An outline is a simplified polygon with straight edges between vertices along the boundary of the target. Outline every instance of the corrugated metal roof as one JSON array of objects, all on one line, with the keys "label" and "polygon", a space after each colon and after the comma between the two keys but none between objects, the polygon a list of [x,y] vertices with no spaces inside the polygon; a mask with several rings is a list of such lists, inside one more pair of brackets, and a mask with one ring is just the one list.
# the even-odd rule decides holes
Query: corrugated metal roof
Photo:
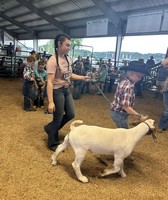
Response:
[{"label": "corrugated metal roof", "polygon": [[[82,32],[82,36],[87,37],[86,33],[87,25],[87,21],[104,19],[108,19],[109,23],[108,24],[109,30],[107,34],[102,36],[114,36],[117,34],[127,35],[126,30],[127,22],[129,15],[144,13],[159,11],[163,13],[162,19],[166,10],[168,10],[168,0],[23,0],[0,0],[0,29],[4,30],[13,35],[18,39],[24,39],[24,32],[27,38],[31,39],[35,36],[40,39],[50,39],[51,35],[46,33],[51,31],[55,31],[55,35],[60,32],[66,32],[72,37],[76,36],[81,37],[80,33]],[[164,26],[164,29],[161,29],[155,33],[154,32],[150,33],[150,31],[146,33],[138,32],[135,34],[167,34],[168,30],[166,31]],[[40,38],[41,36],[46,38]]]}]

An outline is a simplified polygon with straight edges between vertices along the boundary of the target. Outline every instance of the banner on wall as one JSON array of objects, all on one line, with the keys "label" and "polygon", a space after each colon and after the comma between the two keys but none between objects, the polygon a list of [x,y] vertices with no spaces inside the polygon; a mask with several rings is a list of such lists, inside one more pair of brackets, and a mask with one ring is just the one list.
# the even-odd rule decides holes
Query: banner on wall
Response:
[{"label": "banner on wall", "polygon": [[140,14],[132,15],[128,16],[127,22],[126,33],[139,33],[154,32],[158,32],[160,29],[163,12],[161,11],[159,11],[157,12],[144,13]]},{"label": "banner on wall", "polygon": [[100,20],[96,20],[88,21],[87,24],[87,36],[98,36],[107,35],[108,31],[108,19],[98,19]]},{"label": "banner on wall", "polygon": [[161,31],[168,31],[168,10],[166,10],[164,14],[163,23],[162,24]]}]

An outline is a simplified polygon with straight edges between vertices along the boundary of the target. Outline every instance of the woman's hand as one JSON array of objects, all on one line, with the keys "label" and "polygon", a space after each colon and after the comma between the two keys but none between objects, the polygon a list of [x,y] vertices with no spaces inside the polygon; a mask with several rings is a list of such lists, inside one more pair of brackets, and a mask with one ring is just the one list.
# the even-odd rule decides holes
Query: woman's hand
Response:
[{"label": "woman's hand", "polygon": [[49,113],[53,113],[55,110],[55,106],[54,102],[52,102],[48,104],[48,111]]},{"label": "woman's hand", "polygon": [[83,76],[83,81],[90,81],[91,77],[89,76]]}]

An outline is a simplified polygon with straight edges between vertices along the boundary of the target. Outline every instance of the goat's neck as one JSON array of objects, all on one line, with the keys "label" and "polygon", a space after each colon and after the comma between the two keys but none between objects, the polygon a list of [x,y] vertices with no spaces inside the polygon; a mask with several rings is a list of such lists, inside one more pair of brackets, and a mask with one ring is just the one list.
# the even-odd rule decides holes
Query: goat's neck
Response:
[{"label": "goat's neck", "polygon": [[[137,126],[133,128],[132,129],[132,139],[134,146],[141,140],[144,135],[146,135],[146,134],[149,130],[149,126],[147,124],[143,123],[142,123]],[[130,136],[131,138],[131,135]]]}]

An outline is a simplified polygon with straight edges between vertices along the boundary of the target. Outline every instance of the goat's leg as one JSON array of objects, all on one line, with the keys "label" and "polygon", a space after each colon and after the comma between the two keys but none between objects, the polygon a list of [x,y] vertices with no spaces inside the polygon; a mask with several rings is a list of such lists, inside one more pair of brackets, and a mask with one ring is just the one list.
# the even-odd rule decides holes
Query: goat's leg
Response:
[{"label": "goat's leg", "polygon": [[120,174],[122,178],[126,178],[127,176],[124,171],[123,166],[124,168],[124,160],[123,162],[120,169],[119,174]]},{"label": "goat's leg", "polygon": [[100,174],[102,177],[112,174],[119,172],[120,172],[123,162],[123,159],[119,158],[120,157],[115,157],[114,164],[112,169],[106,169],[103,171],[104,172]]},{"label": "goat's leg", "polygon": [[51,158],[52,162],[52,165],[56,165],[57,161],[57,157],[58,157],[60,153],[66,149],[69,143],[67,139],[65,138],[63,143],[59,145],[54,153]]},{"label": "goat's leg", "polygon": [[78,179],[79,180],[84,183],[87,183],[88,182],[88,178],[85,176],[83,176],[83,175],[80,168],[83,160],[87,151],[83,149],[74,149],[75,153],[75,159],[73,163],[72,162],[72,166],[76,175]]}]

